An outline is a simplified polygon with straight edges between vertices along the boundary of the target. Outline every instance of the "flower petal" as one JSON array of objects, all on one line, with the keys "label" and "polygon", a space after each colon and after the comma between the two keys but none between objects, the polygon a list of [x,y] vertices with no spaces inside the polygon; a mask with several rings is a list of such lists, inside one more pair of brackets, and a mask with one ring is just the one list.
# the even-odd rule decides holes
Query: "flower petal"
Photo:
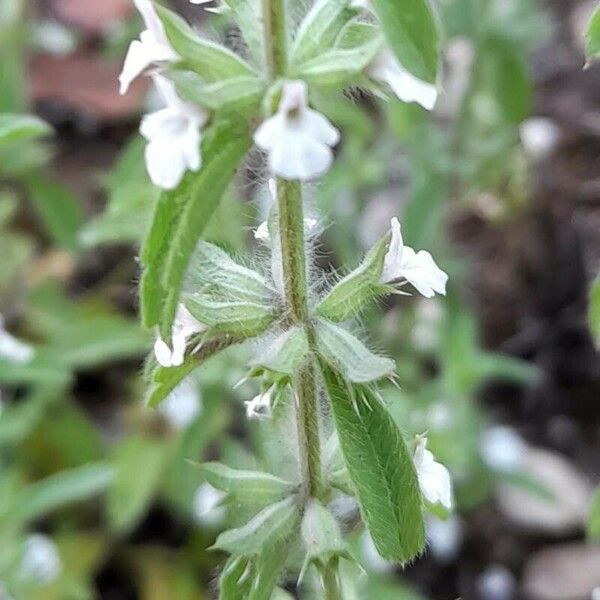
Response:
[{"label": "flower petal", "polygon": [[378,81],[389,85],[396,96],[403,102],[416,102],[428,110],[432,110],[435,104],[438,93],[435,85],[424,81],[414,76],[401,65],[390,51],[386,50],[379,54],[374,60],[368,69],[369,76]]},{"label": "flower petal", "polygon": [[391,221],[391,238],[387,253],[386,252],[381,278],[381,283],[390,283],[400,278],[400,267],[402,259],[404,245],[401,233],[401,227],[398,220],[395,216]]}]

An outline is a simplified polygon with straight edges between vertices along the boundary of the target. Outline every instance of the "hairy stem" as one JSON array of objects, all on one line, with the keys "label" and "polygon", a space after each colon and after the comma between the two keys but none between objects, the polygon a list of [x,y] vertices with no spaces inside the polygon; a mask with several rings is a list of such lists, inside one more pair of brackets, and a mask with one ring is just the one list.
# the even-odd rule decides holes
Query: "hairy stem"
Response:
[{"label": "hairy stem", "polygon": [[265,60],[269,79],[273,80],[285,74],[287,63],[287,42],[285,0],[262,0],[262,13],[265,49]]},{"label": "hairy stem", "polygon": [[[277,179],[277,191],[279,224],[285,297],[290,319],[294,322],[304,326],[312,346],[313,332],[309,317],[307,297],[308,293],[302,195],[300,182]],[[300,466],[305,497],[319,497],[321,488],[321,469],[318,412],[317,407],[317,390],[314,365],[310,361],[299,370],[294,380],[294,395],[296,402],[296,415],[298,435]]]},{"label": "hairy stem", "polygon": [[328,564],[322,574],[322,580],[324,588],[324,596],[325,600],[340,600],[342,599],[338,578],[336,565]]},{"label": "hairy stem", "polygon": [[[302,192],[300,181],[289,181],[279,178],[276,183],[285,299],[290,320],[305,327],[311,346],[313,337],[309,315],[307,298],[308,294]],[[300,369],[293,382],[298,434],[300,469],[302,476],[302,486],[305,499],[319,496],[322,487],[319,430],[317,406],[317,390],[314,365],[309,362]],[[271,81],[285,75],[287,60],[286,0],[262,0],[262,9],[267,70]]]}]

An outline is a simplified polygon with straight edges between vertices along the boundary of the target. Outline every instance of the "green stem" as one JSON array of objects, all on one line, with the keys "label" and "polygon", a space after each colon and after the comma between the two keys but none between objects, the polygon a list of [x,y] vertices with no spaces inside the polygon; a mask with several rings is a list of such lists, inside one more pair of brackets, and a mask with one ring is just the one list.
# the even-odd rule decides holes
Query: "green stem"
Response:
[{"label": "green stem", "polygon": [[[299,181],[289,181],[277,178],[277,190],[279,225],[285,298],[288,309],[290,320],[304,326],[311,345],[314,337],[309,317],[308,302],[308,289],[305,248],[303,207],[301,185]],[[310,362],[301,368],[294,380],[294,394],[296,402],[296,415],[298,435],[300,466],[305,497],[319,497],[322,488],[317,393],[314,365]]]},{"label": "green stem", "polygon": [[[285,299],[290,320],[304,327],[312,347],[314,337],[309,317],[308,302],[308,287],[305,250],[303,204],[300,181],[289,181],[280,178],[276,180],[278,207],[279,229]],[[304,498],[319,497],[322,488],[319,429],[317,405],[317,389],[313,364],[309,362],[300,369],[293,382],[298,436],[300,468]],[[286,74],[287,59],[286,0],[262,0],[262,5],[266,59],[269,78],[273,80]]]},{"label": "green stem", "polygon": [[325,568],[322,574],[322,580],[324,588],[324,596],[325,600],[340,600],[342,599],[337,573],[337,568],[329,563]]},{"label": "green stem", "polygon": [[287,38],[285,0],[262,0],[262,13],[265,49],[265,57],[269,80],[273,80],[284,75],[287,67]]}]

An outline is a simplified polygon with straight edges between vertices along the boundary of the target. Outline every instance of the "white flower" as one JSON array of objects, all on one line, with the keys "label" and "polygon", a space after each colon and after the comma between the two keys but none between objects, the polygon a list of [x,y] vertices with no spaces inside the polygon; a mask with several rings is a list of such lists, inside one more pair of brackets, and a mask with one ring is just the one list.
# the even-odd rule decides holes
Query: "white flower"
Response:
[{"label": "white flower", "polygon": [[159,411],[173,428],[179,430],[183,429],[190,425],[202,412],[202,404],[197,386],[193,380],[188,378],[178,385],[159,406]]},{"label": "white flower", "polygon": [[271,417],[271,405],[274,388],[272,387],[265,392],[256,396],[250,401],[245,401],[247,419],[267,419]]},{"label": "white flower", "polygon": [[4,329],[4,319],[0,314],[0,358],[8,361],[21,364],[29,362],[34,357],[34,349],[29,345],[22,342],[13,336]]},{"label": "white flower", "polygon": [[351,0],[350,5],[350,7],[356,10],[371,10],[370,0]]},{"label": "white flower", "polygon": [[557,124],[551,119],[542,117],[531,117],[522,122],[519,129],[521,140],[525,151],[533,160],[541,160],[549,156],[556,147],[560,140],[561,136],[561,131]]},{"label": "white flower", "polygon": [[204,5],[210,4],[216,0],[190,0],[190,3],[197,5],[203,6],[204,10],[211,13],[216,14],[223,14],[228,12],[228,7],[224,4],[217,2],[216,6],[208,7]]},{"label": "white flower", "polygon": [[[269,242],[270,238],[268,227],[268,221],[263,221],[254,232],[254,238],[259,241],[265,242]],[[306,234],[310,235],[318,223],[317,219],[309,217],[304,218],[304,226]]]},{"label": "white flower", "polygon": [[158,16],[151,0],[133,0],[144,21],[146,28],[140,35],[139,40],[135,40],[130,44],[119,79],[120,85],[120,93],[125,94],[133,80],[152,65],[158,65],[178,60],[179,56],[172,47],[166,35],[163,24]]},{"label": "white flower", "polygon": [[385,50],[378,54],[367,68],[367,75],[379,83],[387,84],[402,102],[416,102],[429,111],[434,108],[438,93],[435,85],[424,81],[413,75],[401,65],[391,51]]},{"label": "white flower", "polygon": [[523,440],[511,427],[505,426],[493,426],[486,431],[482,436],[480,446],[481,457],[488,467],[495,470],[505,472],[515,471],[521,467],[527,448],[526,444]]},{"label": "white flower", "polygon": [[188,338],[205,330],[205,325],[196,320],[189,312],[183,304],[179,304],[175,320],[172,327],[172,349],[159,337],[156,341],[154,347],[155,356],[159,364],[164,367],[170,367],[179,366],[183,364],[184,357]]},{"label": "white flower", "polygon": [[422,493],[426,500],[431,504],[435,504],[439,503],[449,511],[452,507],[452,492],[450,475],[446,467],[436,461],[432,453],[426,449],[427,439],[425,436],[417,436],[416,441],[416,445],[413,458],[417,472],[419,484]]},{"label": "white flower", "polygon": [[333,160],[333,154],[331,148],[337,144],[340,138],[338,130],[321,114],[308,106],[307,85],[302,81],[290,81],[283,84],[282,96],[276,114],[263,122],[254,135],[254,140],[257,146],[268,153],[269,166],[275,174],[289,180],[308,180],[323,174],[328,170]]},{"label": "white flower", "polygon": [[398,219],[394,218],[391,221],[391,241],[384,260],[384,265],[380,281],[385,284],[393,284],[402,279],[410,283],[424,296],[428,298],[433,297],[436,293],[446,295],[446,285],[448,278],[447,274],[436,265],[430,253],[423,250],[416,252],[410,247],[404,246]]},{"label": "white flower", "polygon": [[463,535],[463,525],[460,519],[455,516],[451,516],[444,520],[433,517],[428,518],[426,530],[428,543],[432,554],[440,563],[448,563],[455,559],[459,550]]},{"label": "white flower", "polygon": [[374,572],[383,574],[392,572],[395,568],[394,563],[388,561],[381,556],[378,551],[369,532],[365,531],[361,537],[360,544],[362,556],[367,567]]},{"label": "white flower", "polygon": [[500,564],[493,564],[487,568],[478,578],[476,587],[480,597],[489,600],[511,600],[514,596],[517,584],[514,576],[507,568]]},{"label": "white flower", "polygon": [[60,557],[57,549],[54,543],[49,537],[39,534],[32,534],[26,538],[25,543],[24,551],[21,563],[21,575],[26,579],[33,579],[42,584],[48,584],[59,575],[62,567]]},{"label": "white flower", "polygon": [[194,495],[193,504],[193,511],[196,521],[207,526],[212,527],[217,526],[225,518],[225,509],[221,504],[226,495],[223,491],[218,490],[208,483],[204,483],[199,486]]},{"label": "white flower", "polygon": [[180,182],[187,169],[198,171],[201,166],[200,144],[201,140],[200,130],[207,120],[208,113],[200,107],[184,101],[179,98],[171,81],[159,75],[154,74],[153,78],[156,86],[167,107],[144,116],[141,123],[140,132],[148,141],[145,151],[146,168],[154,184],[164,189],[174,189]]}]

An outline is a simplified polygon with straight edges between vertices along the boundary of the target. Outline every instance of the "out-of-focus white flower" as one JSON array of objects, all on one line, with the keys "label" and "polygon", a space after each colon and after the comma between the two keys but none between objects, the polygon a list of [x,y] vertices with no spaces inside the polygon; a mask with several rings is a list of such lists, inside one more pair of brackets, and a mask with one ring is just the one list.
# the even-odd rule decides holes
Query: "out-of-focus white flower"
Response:
[{"label": "out-of-focus white flower", "polygon": [[1,583],[0,584],[0,600],[13,600],[13,598],[10,594],[7,588]]},{"label": "out-of-focus white flower", "polygon": [[445,466],[440,463],[436,462],[432,453],[426,449],[427,439],[425,436],[417,436],[415,449],[413,459],[417,471],[418,479],[421,491],[426,500],[431,504],[435,504],[439,503],[449,511],[452,507],[452,491],[450,475]]},{"label": "out-of-focus white flower", "polygon": [[548,118],[540,117],[534,117],[524,120],[519,129],[521,140],[525,151],[529,157],[535,160],[541,160],[549,156],[556,147],[561,137],[561,131],[554,121]]},{"label": "out-of-focus white flower", "polygon": [[600,600],[600,587],[596,587],[592,590],[591,599],[592,600]]},{"label": "out-of-focus white flower", "polygon": [[59,56],[64,56],[74,51],[76,47],[77,43],[76,37],[71,30],[59,22],[53,19],[47,19],[35,24],[33,30],[37,43],[43,51]]},{"label": "out-of-focus white flower", "polygon": [[179,183],[187,170],[196,171],[201,168],[201,155],[200,151],[201,129],[208,119],[208,113],[200,107],[184,101],[179,98],[171,81],[155,73],[153,77],[157,89],[166,104],[164,108],[143,117],[139,131],[148,142],[145,151],[145,161],[147,170],[154,184],[164,189],[174,189]]},{"label": "out-of-focus white flower", "polygon": [[393,563],[386,560],[380,555],[368,531],[365,531],[361,537],[361,551],[366,566],[371,570],[377,573],[382,573],[382,574],[391,572],[395,569],[395,565]]},{"label": "out-of-focus white flower", "polygon": [[151,0],[133,0],[136,7],[141,14],[147,29],[140,34],[139,40],[132,41],[129,47],[119,79],[121,94],[126,94],[132,81],[148,68],[153,65],[157,66],[178,60],[179,56],[172,47],[166,35],[163,24],[158,16]]},{"label": "out-of-focus white flower", "polygon": [[178,430],[183,429],[190,425],[202,412],[202,404],[198,388],[193,379],[187,378],[175,388],[159,406],[159,411],[173,428]]},{"label": "out-of-focus white flower", "polygon": [[381,283],[390,284],[405,280],[412,284],[422,295],[428,298],[433,297],[436,293],[446,295],[446,285],[448,278],[447,274],[436,265],[430,253],[423,250],[416,252],[410,247],[404,245],[401,233],[400,224],[397,218],[392,218],[391,223],[391,241],[384,260],[384,265],[381,277]]},{"label": "out-of-focus white flower", "polygon": [[454,515],[445,520],[432,517],[428,518],[426,530],[428,543],[432,554],[440,563],[449,563],[457,556],[462,539],[463,531],[463,526],[461,520]]},{"label": "out-of-focus white flower", "polygon": [[513,428],[506,426],[493,426],[486,430],[482,436],[480,443],[480,450],[482,458],[488,467],[495,470],[507,472],[514,471],[520,468],[527,448],[525,443],[521,437],[515,432]]},{"label": "out-of-focus white flower", "polygon": [[424,81],[413,75],[400,64],[392,52],[386,49],[379,53],[367,68],[367,75],[377,82],[388,85],[399,99],[404,102],[416,102],[427,110],[432,110],[437,99],[438,91],[435,85]]},{"label": "out-of-focus white flower", "polygon": [[271,408],[272,398],[274,391],[274,387],[270,387],[266,392],[259,394],[249,401],[245,401],[247,419],[267,419],[271,418]]},{"label": "out-of-focus white flower", "polygon": [[221,504],[226,495],[223,491],[218,490],[208,483],[205,482],[199,486],[194,495],[193,504],[193,510],[196,521],[209,527],[214,527],[220,524],[223,520],[227,511]]},{"label": "out-of-focus white flower", "polygon": [[[254,238],[259,241],[266,242],[270,241],[270,237],[267,220],[259,225],[255,231]],[[306,235],[307,233],[309,236],[316,226],[318,222],[315,218],[308,217],[304,219],[304,226]]]},{"label": "out-of-focus white flower", "polygon": [[505,567],[499,564],[495,564],[488,567],[479,577],[477,581],[477,589],[480,597],[489,600],[511,600],[514,596],[516,588],[516,583],[514,575]]},{"label": "out-of-focus white flower", "polygon": [[[227,13],[229,9],[227,5],[216,0],[190,0],[190,3],[202,6],[205,11],[215,14],[222,14]],[[205,5],[214,4],[213,6],[207,6]]]},{"label": "out-of-focus white flower", "polygon": [[34,349],[29,345],[19,340],[13,336],[4,329],[4,319],[0,314],[0,358],[8,361],[21,364],[29,362],[34,357]]},{"label": "out-of-focus white flower", "polygon": [[351,0],[350,5],[350,7],[356,10],[371,10],[371,7],[370,0]]},{"label": "out-of-focus white flower", "polygon": [[196,320],[186,308],[183,304],[179,304],[175,320],[172,329],[172,348],[159,337],[154,344],[154,350],[155,356],[160,365],[164,367],[171,367],[180,366],[183,362],[188,338],[205,330],[205,325]]},{"label": "out-of-focus white flower", "polygon": [[26,538],[25,542],[23,555],[21,563],[21,574],[24,579],[32,579],[42,584],[47,584],[54,580],[59,574],[62,567],[60,557],[57,549],[54,543],[49,537],[39,534],[32,534]]},{"label": "out-of-focus white flower", "polygon": [[298,80],[286,82],[283,86],[281,99],[276,114],[264,121],[254,134],[254,140],[257,146],[268,153],[269,168],[277,175],[288,180],[308,180],[323,174],[328,170],[333,160],[332,147],[338,143],[340,136],[338,130],[321,114],[308,106],[307,83]]}]

